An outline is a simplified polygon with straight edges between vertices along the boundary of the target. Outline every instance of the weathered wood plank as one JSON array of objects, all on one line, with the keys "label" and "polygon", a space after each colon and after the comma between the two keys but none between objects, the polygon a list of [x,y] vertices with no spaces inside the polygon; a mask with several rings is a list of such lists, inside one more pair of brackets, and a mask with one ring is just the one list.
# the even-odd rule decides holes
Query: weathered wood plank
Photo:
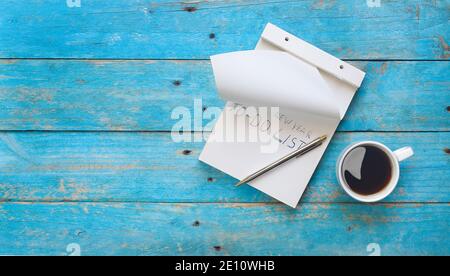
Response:
[{"label": "weathered wood plank", "polygon": [[[20,132],[16,133],[1,133],[0,138],[0,201],[117,201],[164,202],[273,202],[270,198],[250,187],[234,188],[235,180],[197,160],[204,143],[174,143],[168,133],[57,133]],[[450,157],[449,150],[450,132],[440,133],[366,133],[338,133],[326,153],[301,202],[353,202],[342,190],[335,180],[335,163],[341,151],[350,143],[363,140],[375,140],[383,142],[394,149],[409,145],[413,147],[416,153],[414,157],[401,164],[402,170],[400,183],[394,194],[387,198],[384,202],[450,202]]]},{"label": "weathered wood plank", "polygon": [[[178,106],[184,106],[193,111],[194,99],[202,99],[204,107],[223,106],[223,102],[218,98],[209,61],[89,61],[5,60],[0,62],[0,128],[4,130],[170,130],[175,122],[171,117],[172,110]],[[448,108],[450,104],[450,77],[449,62],[354,62],[354,64],[368,73],[362,87],[358,92],[339,130],[348,131],[376,130],[383,131],[423,131],[450,130],[450,114]]]},{"label": "weathered wood plank", "polygon": [[75,243],[81,247],[81,255],[368,255],[367,246],[371,243],[379,243],[382,255],[448,255],[450,248],[449,228],[450,210],[449,204],[409,204],[387,205],[341,204],[303,204],[296,210],[276,204],[189,204],[91,203],[35,204],[5,203],[0,205],[0,223],[2,230],[0,237],[0,254],[35,255],[65,255],[68,244]]},{"label": "weathered wood plank", "polygon": [[81,8],[67,8],[65,0],[37,1],[17,1],[8,0],[0,2],[2,13],[0,20],[0,57],[32,58],[128,58],[177,59],[208,58],[211,54],[253,48],[265,24],[271,22],[341,58],[364,59],[449,59],[448,1],[381,1],[381,7],[370,7],[365,0],[319,1],[314,0],[298,1],[242,0],[224,1],[168,2],[164,0],[154,1],[143,0],[129,1],[125,0],[107,1],[81,1]]}]

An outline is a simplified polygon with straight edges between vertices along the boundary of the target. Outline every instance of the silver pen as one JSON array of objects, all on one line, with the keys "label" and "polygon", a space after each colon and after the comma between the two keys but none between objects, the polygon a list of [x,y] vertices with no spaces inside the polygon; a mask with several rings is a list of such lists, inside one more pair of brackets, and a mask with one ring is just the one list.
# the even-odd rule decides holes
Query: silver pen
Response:
[{"label": "silver pen", "polygon": [[301,156],[323,144],[323,143],[327,138],[326,134],[320,137],[315,139],[309,143],[302,147],[294,151],[286,156],[271,164],[267,166],[247,177],[238,183],[237,182],[236,186],[240,186],[243,184],[251,181],[271,170],[277,167],[294,158]]}]

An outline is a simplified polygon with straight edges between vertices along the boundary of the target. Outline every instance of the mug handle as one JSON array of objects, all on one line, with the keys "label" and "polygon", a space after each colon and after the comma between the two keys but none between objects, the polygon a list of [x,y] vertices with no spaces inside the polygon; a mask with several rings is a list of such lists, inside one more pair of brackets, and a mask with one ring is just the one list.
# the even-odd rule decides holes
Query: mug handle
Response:
[{"label": "mug handle", "polygon": [[393,152],[398,161],[400,162],[408,158],[409,158],[414,155],[414,152],[412,148],[410,147],[403,147]]}]

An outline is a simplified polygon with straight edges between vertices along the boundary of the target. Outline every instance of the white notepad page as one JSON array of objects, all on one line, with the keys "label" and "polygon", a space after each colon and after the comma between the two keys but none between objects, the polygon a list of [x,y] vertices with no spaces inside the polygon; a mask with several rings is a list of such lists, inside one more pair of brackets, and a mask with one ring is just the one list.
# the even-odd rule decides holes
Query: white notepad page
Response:
[{"label": "white notepad page", "polygon": [[[252,181],[249,185],[294,208],[298,203],[340,121],[343,117],[356,91],[364,78],[364,72],[326,53],[271,24],[268,24],[255,50],[229,53],[211,57],[214,74],[219,95],[228,102],[226,106],[200,156],[200,160],[240,180],[284,156],[314,139],[325,134],[329,137],[325,144],[311,152],[279,167]],[[276,106],[280,108],[278,114],[280,133],[274,138],[279,145],[274,153],[261,153],[261,144],[253,142],[227,142],[219,138],[228,132],[232,132],[231,128],[248,129],[260,127],[240,118],[245,115],[245,106]],[[237,125],[221,124],[224,117],[236,119]]]}]

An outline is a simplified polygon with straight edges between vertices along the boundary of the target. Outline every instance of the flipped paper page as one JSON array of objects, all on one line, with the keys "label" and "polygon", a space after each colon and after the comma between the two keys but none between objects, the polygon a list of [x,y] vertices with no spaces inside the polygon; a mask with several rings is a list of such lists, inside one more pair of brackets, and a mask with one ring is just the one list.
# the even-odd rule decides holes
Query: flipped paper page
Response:
[{"label": "flipped paper page", "polygon": [[[325,134],[329,137],[324,145],[261,176],[248,184],[295,209],[332,137],[340,121],[343,117],[354,94],[364,78],[364,72],[344,62],[299,39],[271,24],[268,24],[255,51],[244,51],[212,56],[211,61],[219,95],[228,102],[211,135],[199,159],[204,162],[240,180],[295,150],[316,138]],[[261,127],[239,117],[248,116],[245,112],[247,106],[271,106],[279,107],[278,120],[280,131],[274,139],[278,146],[276,152],[262,153],[260,143],[250,142],[224,142],[218,137],[228,132],[233,132],[231,128],[248,129]],[[237,125],[222,124],[224,118],[234,118]]]}]

